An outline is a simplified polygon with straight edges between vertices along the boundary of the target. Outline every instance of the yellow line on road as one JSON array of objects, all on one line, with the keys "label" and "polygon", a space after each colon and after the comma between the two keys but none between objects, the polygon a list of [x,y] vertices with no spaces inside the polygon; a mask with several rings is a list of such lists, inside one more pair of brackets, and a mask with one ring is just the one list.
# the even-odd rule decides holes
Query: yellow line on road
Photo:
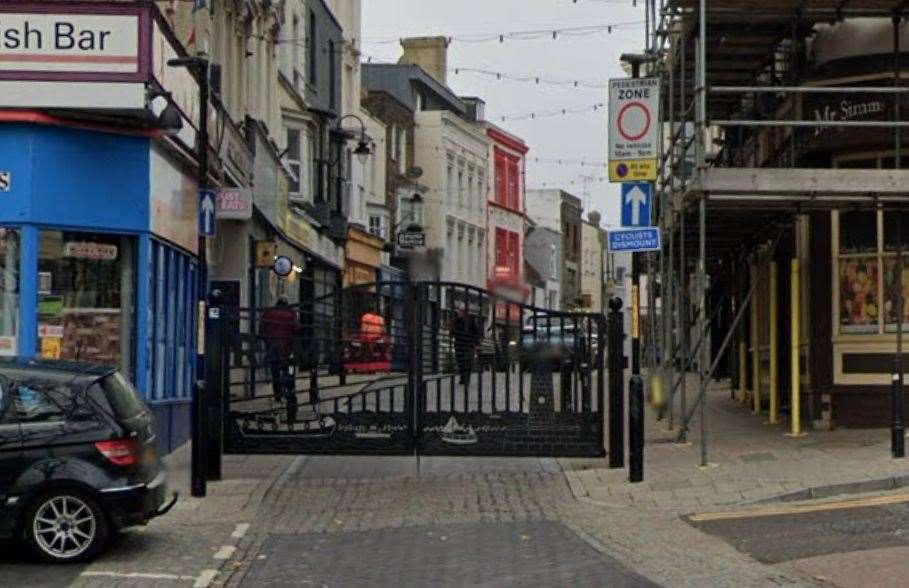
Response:
[{"label": "yellow line on road", "polygon": [[881,496],[815,504],[810,504],[735,511],[703,513],[693,515],[688,519],[693,522],[702,522],[776,516],[792,515],[808,513],[871,507],[909,502],[909,494]]}]

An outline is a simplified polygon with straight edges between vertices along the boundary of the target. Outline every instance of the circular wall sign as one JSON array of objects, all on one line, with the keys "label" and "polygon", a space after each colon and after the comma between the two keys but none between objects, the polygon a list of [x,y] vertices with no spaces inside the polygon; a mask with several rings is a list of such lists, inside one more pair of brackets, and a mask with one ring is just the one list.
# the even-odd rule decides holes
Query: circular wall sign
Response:
[{"label": "circular wall sign", "polygon": [[294,265],[291,259],[286,256],[279,256],[275,258],[273,265],[273,271],[280,277],[288,277],[294,269]]}]

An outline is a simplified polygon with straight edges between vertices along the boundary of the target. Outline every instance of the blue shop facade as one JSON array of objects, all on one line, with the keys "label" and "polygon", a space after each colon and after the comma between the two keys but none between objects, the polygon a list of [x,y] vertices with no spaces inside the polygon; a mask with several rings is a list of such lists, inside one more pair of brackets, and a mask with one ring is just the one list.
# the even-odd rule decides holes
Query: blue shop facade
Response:
[{"label": "blue shop facade", "polygon": [[8,185],[0,197],[0,355],[73,360],[116,366],[131,378],[155,412],[162,451],[170,451],[189,438],[191,400],[196,359],[197,315],[197,187],[192,166],[152,134],[76,128],[61,123],[0,121],[0,173],[5,171]]}]

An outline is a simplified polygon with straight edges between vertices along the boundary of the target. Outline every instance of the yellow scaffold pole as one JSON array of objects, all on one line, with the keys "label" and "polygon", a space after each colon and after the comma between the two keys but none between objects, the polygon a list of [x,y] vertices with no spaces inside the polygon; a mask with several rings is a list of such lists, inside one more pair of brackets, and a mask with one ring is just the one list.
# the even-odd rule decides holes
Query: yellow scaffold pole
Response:
[{"label": "yellow scaffold pole", "polygon": [[791,369],[791,436],[798,436],[802,435],[800,419],[800,283],[800,268],[798,259],[791,259]]},{"label": "yellow scaffold pole", "polygon": [[778,306],[777,302],[778,288],[778,263],[771,260],[769,268],[769,292],[770,304],[769,337],[770,386],[769,393],[769,423],[775,425],[778,421],[778,322]]},{"label": "yellow scaffold pole", "polygon": [[[753,410],[754,414],[760,414],[761,410],[761,390],[760,367],[760,330],[758,306],[755,295],[751,303],[751,323],[752,327],[751,331],[753,384],[752,396],[753,400]],[[756,284],[758,275],[757,265],[756,263],[751,266],[751,276],[752,284]]]}]

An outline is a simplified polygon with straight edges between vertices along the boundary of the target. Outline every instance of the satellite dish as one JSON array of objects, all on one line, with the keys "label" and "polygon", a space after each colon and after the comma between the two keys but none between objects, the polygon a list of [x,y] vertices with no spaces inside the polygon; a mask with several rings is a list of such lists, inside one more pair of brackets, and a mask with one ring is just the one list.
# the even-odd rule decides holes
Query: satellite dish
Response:
[{"label": "satellite dish", "polygon": [[422,168],[418,166],[411,166],[406,172],[406,176],[410,179],[417,179],[421,177],[424,173]]}]

